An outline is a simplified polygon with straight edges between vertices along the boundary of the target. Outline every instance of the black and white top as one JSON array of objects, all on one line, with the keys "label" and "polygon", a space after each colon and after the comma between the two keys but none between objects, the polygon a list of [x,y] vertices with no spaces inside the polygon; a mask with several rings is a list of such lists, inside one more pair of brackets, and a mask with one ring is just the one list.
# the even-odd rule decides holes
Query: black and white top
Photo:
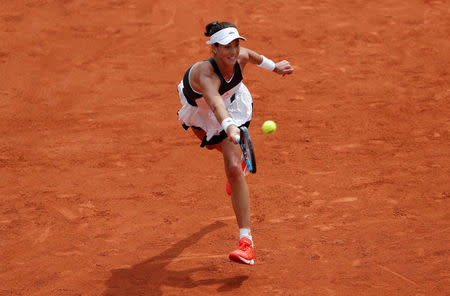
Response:
[{"label": "black and white top", "polygon": [[[219,134],[222,130],[221,124],[217,122],[215,116],[209,106],[204,99],[202,94],[192,89],[189,78],[193,65],[185,73],[183,79],[178,86],[178,92],[182,108],[178,111],[179,121],[186,127],[195,127],[203,129],[206,133],[207,141],[214,136]],[[219,89],[219,93],[223,99],[228,112],[238,125],[244,124],[250,121],[252,116],[252,99],[248,90],[242,81],[243,77],[240,65],[236,62],[234,68],[234,72],[231,79],[226,81],[220,71],[214,57],[207,60],[213,67],[214,71],[219,78],[221,83]]]},{"label": "black and white top", "polygon": [[[243,78],[242,72],[240,66],[238,62],[235,63],[234,68],[234,72],[231,79],[227,82],[222,75],[216,62],[213,57],[207,60],[210,62],[213,67],[214,71],[219,78],[221,83],[219,88],[219,92],[220,96],[225,95],[239,85]],[[193,106],[197,106],[195,100],[204,96],[200,93],[199,93],[192,89],[189,77],[192,66],[185,72],[183,79],[183,93],[188,103]]]}]

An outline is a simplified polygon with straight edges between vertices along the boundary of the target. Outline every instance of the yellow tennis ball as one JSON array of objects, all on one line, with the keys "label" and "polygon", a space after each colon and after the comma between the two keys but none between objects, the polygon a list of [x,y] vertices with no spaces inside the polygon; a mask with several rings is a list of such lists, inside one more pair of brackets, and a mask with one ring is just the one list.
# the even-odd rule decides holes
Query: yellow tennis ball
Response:
[{"label": "yellow tennis ball", "polygon": [[263,123],[262,128],[263,132],[268,134],[273,133],[276,129],[276,123],[274,121],[268,120]]}]

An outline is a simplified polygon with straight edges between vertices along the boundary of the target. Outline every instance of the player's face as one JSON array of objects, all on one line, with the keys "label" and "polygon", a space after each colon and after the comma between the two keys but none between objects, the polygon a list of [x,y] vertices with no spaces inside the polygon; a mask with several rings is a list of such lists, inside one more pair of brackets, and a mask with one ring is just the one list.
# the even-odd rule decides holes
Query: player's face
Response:
[{"label": "player's face", "polygon": [[219,45],[217,48],[217,52],[216,57],[221,59],[224,64],[229,65],[234,65],[236,62],[239,55],[240,49],[239,39],[234,40],[228,44],[224,45]]}]

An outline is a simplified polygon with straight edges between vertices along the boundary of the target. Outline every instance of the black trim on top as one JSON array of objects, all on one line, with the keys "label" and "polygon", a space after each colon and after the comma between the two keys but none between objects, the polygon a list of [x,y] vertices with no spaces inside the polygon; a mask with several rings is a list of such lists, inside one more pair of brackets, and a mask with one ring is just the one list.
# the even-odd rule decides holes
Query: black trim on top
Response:
[{"label": "black trim on top", "polygon": [[[207,60],[212,66],[221,83],[218,91],[221,96],[239,84],[243,79],[242,71],[238,62],[235,63],[233,77],[230,82],[226,82],[226,81],[221,73],[217,64],[213,57]],[[192,65],[185,73],[183,80],[183,93],[188,103],[193,106],[198,106],[196,103],[196,99],[200,98],[204,95],[198,93],[193,90],[190,84],[189,77],[190,72],[192,68]],[[231,101],[235,100],[232,96]]]},{"label": "black trim on top", "polygon": [[235,63],[234,68],[234,72],[232,80],[228,83],[226,81],[221,73],[219,68],[214,58],[207,59],[211,64],[213,67],[214,71],[219,78],[221,82],[221,84],[219,88],[219,94],[222,95],[236,86],[243,80],[243,77],[240,66],[238,62]]},{"label": "black trim on top", "polygon": [[188,103],[193,106],[197,106],[195,100],[203,96],[202,95],[195,92],[192,88],[190,84],[189,78],[189,74],[192,68],[192,65],[186,72],[183,78],[183,93]]}]

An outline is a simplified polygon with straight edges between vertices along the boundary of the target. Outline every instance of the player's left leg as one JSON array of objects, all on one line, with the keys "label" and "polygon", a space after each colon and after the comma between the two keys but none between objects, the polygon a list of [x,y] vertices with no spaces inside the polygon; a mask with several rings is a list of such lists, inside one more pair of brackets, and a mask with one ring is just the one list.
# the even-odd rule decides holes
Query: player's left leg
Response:
[{"label": "player's left leg", "polygon": [[[245,159],[242,154],[241,157],[241,162],[242,170],[245,177],[247,174],[247,167]],[[231,196],[231,185],[228,179],[227,178],[226,187],[226,193]]]},{"label": "player's left leg", "polygon": [[248,186],[243,173],[242,174],[241,157],[242,153],[239,146],[226,139],[222,143],[222,150],[224,159],[226,175],[231,185],[231,194],[232,204],[240,231],[239,248],[236,250],[230,253],[230,259],[240,263],[253,264],[253,243],[250,231],[250,199]]},{"label": "player's left leg", "polygon": [[223,155],[226,175],[231,185],[231,192],[232,202],[239,228],[250,228],[250,205],[249,190],[246,181],[242,172],[241,161],[241,151],[239,146],[231,142],[227,139],[222,141]]}]

